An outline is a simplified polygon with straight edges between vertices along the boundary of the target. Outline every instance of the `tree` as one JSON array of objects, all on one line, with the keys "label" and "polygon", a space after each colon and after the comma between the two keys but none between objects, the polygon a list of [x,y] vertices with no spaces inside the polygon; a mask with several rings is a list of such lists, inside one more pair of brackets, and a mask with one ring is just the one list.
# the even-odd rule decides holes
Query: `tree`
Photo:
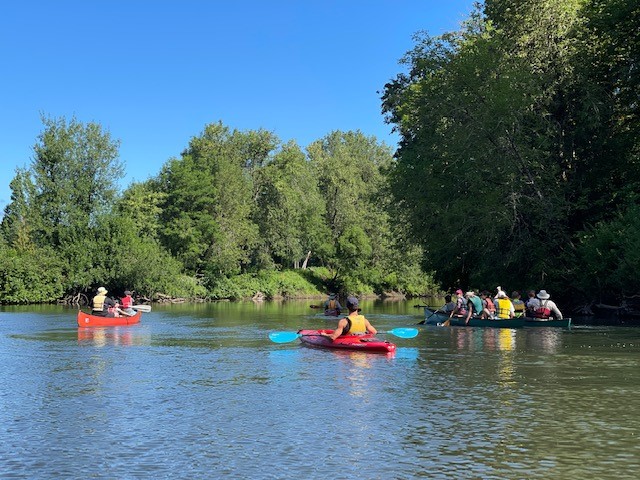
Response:
[{"label": "tree", "polygon": [[400,205],[408,210],[413,233],[425,250],[426,268],[435,268],[438,276],[447,286],[502,282],[531,282],[537,284],[546,278],[563,274],[571,245],[569,203],[571,188],[568,184],[576,164],[570,146],[573,139],[559,104],[569,72],[567,37],[576,20],[576,7],[566,8],[568,2],[547,1],[548,10],[541,9],[539,3],[486,1],[485,13],[495,16],[487,18],[477,10],[461,31],[433,38],[424,35],[417,37],[418,44],[403,60],[411,67],[408,74],[401,74],[386,86],[383,98],[383,110],[402,135],[397,163],[391,173],[393,193]]},{"label": "tree", "polygon": [[207,125],[201,136],[193,138],[180,159],[174,159],[167,163],[161,172],[158,180],[159,190],[164,196],[161,219],[162,224],[161,239],[170,252],[183,262],[188,272],[195,274],[205,274],[212,279],[221,276],[239,273],[249,265],[252,251],[257,241],[257,228],[251,219],[253,186],[252,177],[253,169],[267,161],[266,154],[275,148],[275,139],[270,135],[233,131],[219,123]]},{"label": "tree", "polygon": [[6,208],[2,228],[11,245],[20,252],[29,249],[55,256],[62,264],[62,275],[58,277],[64,291],[89,288],[92,281],[99,277],[94,274],[103,258],[91,242],[102,216],[109,213],[117,196],[117,182],[122,172],[122,164],[117,160],[119,143],[95,123],[82,124],[74,118],[68,122],[64,119],[43,118],[44,129],[34,147],[35,155],[28,170],[19,170],[11,184],[13,201]]},{"label": "tree", "polygon": [[281,266],[298,266],[309,250],[315,255],[323,250],[323,245],[329,236],[329,232],[323,220],[325,211],[324,200],[320,193],[314,169],[295,142],[290,142],[274,155],[273,161],[266,165],[256,172],[255,183],[256,197],[254,221],[259,226],[261,242],[266,257],[257,265],[264,265],[272,261]]}]

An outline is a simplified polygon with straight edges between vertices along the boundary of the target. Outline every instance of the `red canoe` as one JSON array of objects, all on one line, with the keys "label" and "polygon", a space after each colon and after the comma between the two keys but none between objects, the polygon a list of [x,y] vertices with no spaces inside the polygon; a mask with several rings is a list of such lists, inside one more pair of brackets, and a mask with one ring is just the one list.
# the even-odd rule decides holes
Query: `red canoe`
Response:
[{"label": "red canoe", "polygon": [[129,325],[139,323],[141,318],[141,312],[138,311],[135,315],[131,316],[111,317],[95,316],[79,310],[77,317],[77,322],[79,327],[92,327],[115,326]]},{"label": "red canoe", "polygon": [[331,334],[333,330],[299,330],[300,341],[309,345],[323,348],[336,349],[345,349],[372,352],[385,353],[394,352],[396,349],[396,345],[390,342],[377,339],[373,334],[355,335],[346,335],[338,337],[336,340],[332,341],[328,338],[322,335],[322,333]]}]

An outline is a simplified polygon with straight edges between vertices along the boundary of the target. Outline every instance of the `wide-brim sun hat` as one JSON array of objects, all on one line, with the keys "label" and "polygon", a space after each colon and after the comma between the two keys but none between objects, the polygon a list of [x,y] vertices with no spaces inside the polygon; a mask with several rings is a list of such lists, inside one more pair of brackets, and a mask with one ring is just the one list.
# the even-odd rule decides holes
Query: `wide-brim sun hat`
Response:
[{"label": "wide-brim sun hat", "polygon": [[537,294],[537,298],[542,299],[540,300],[545,300],[550,298],[550,294],[547,293],[546,290],[539,290],[541,291]]},{"label": "wide-brim sun hat", "polygon": [[97,290],[98,293],[106,294],[107,292],[106,288],[104,287],[99,287]]}]

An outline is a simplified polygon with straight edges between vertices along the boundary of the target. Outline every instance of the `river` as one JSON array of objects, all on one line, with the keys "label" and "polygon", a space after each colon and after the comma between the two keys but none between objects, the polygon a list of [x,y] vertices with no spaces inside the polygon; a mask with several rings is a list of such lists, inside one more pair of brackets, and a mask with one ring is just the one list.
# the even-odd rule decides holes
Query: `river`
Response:
[{"label": "river", "polygon": [[[333,326],[306,301],[279,303],[223,303],[163,306],[155,305],[137,326],[77,329],[74,309],[56,306],[0,308],[0,477],[32,479],[246,478],[255,479],[580,479],[636,479],[640,470],[640,328],[577,325],[569,330],[524,328],[515,330],[420,326],[420,334],[414,339],[388,338],[399,346],[395,355],[334,352],[304,347],[297,342],[276,345],[267,338],[270,331]],[[423,318],[412,302],[364,302],[363,312],[379,330],[414,325]]]}]

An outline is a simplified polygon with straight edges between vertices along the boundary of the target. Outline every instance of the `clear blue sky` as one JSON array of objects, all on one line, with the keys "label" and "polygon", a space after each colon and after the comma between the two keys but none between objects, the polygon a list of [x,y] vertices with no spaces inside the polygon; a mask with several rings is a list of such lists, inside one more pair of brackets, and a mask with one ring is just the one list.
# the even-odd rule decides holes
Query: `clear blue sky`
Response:
[{"label": "clear blue sky", "polygon": [[359,130],[395,147],[397,139],[381,116],[380,95],[385,83],[404,70],[398,61],[414,44],[412,35],[423,29],[433,36],[457,29],[473,8],[473,0],[172,0],[64,0],[52,1],[16,0],[4,3],[0,15],[0,210],[10,201],[9,185],[17,167],[30,166],[37,137],[42,131],[41,115],[98,123],[121,141],[120,156],[128,172],[120,183],[121,188],[156,175],[168,159],[179,156],[192,137],[199,135],[207,124],[218,121],[235,130],[271,130],[283,141],[295,140],[303,147],[335,130]]}]

